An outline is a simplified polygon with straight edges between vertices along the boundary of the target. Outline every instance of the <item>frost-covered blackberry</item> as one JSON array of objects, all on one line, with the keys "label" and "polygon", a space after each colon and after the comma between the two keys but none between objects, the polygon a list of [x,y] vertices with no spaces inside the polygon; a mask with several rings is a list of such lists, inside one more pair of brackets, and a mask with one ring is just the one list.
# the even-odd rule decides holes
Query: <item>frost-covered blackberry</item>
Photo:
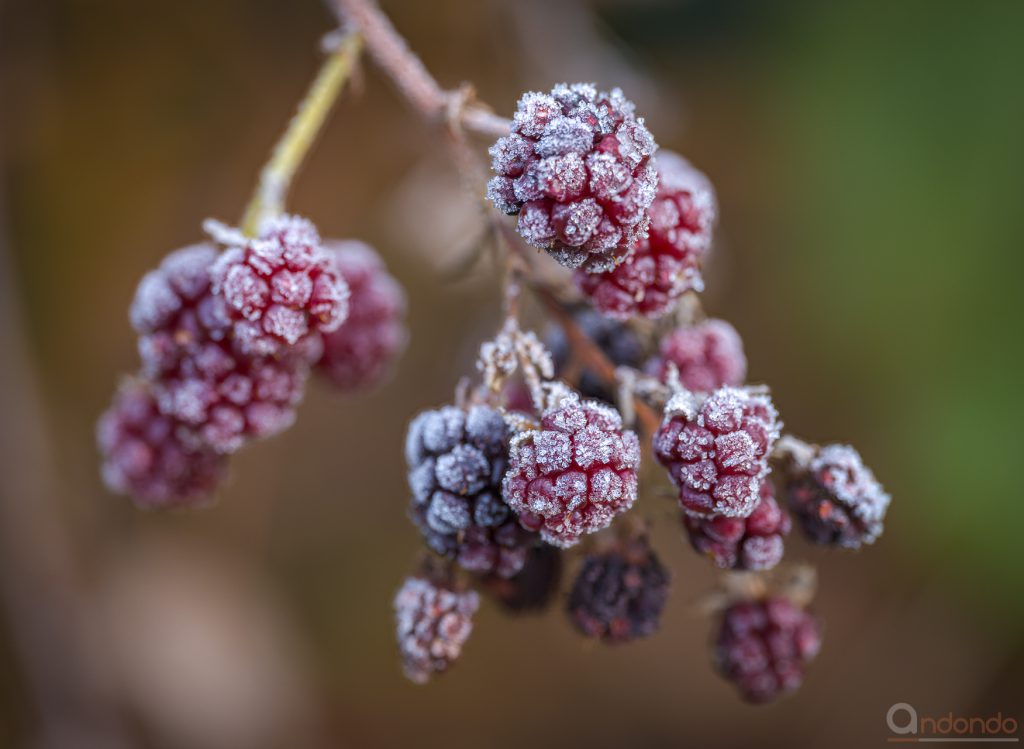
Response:
[{"label": "frost-covered blackberry", "polygon": [[300,217],[284,215],[267,221],[258,237],[228,247],[218,258],[211,269],[212,293],[224,299],[232,323],[233,337],[245,353],[259,355],[281,355],[313,333],[328,333],[337,329],[347,317],[349,291],[328,253],[324,252],[319,235],[311,222]]},{"label": "frost-covered blackberry", "polygon": [[590,401],[582,401],[574,392],[542,413],[540,428],[519,433],[513,438],[508,471],[505,476],[503,490],[505,500],[519,515],[524,526],[532,530],[539,530],[546,541],[558,546],[567,547],[576,544],[582,534],[595,532],[608,526],[617,515],[629,509],[637,499],[637,472],[640,461],[639,443],[635,432],[623,429],[620,414],[610,406]]},{"label": "frost-covered blackberry", "polygon": [[437,553],[456,560],[463,568],[480,573],[493,573],[507,579],[522,570],[528,550],[536,541],[536,535],[522,528],[516,515],[502,498],[501,483],[508,461],[509,431],[500,412],[485,405],[475,405],[466,410],[453,406],[422,412],[410,423],[406,444],[409,483],[412,494],[410,515],[421,531],[428,545]]},{"label": "frost-covered blackberry", "polygon": [[446,671],[459,656],[465,643],[472,631],[472,618],[479,606],[478,593],[456,589],[448,584],[421,577],[406,578],[394,601],[397,641],[405,674],[411,680],[420,684],[425,683],[434,675]]},{"label": "frost-covered blackberry", "polygon": [[[642,365],[645,355],[644,345],[639,336],[631,327],[606,317],[589,308],[581,307],[572,311],[573,320],[581,330],[608,358],[614,365],[638,368]],[[556,377],[566,377],[572,357],[572,350],[562,325],[552,324],[546,332],[545,342],[552,355]],[[583,397],[592,398],[610,403],[615,401],[616,395],[606,384],[603,379],[588,369],[582,368],[577,377],[577,388]]]},{"label": "frost-covered blackberry", "polygon": [[126,381],[117,392],[113,404],[100,418],[97,425],[97,443],[103,459],[102,478],[111,491],[132,497],[141,507],[154,507],[201,504],[209,500],[226,475],[226,459],[209,450],[193,449],[180,439],[177,422],[160,413],[151,392],[144,382]]},{"label": "frost-covered blackberry", "polygon": [[648,235],[636,242],[632,253],[616,268],[600,273],[577,272],[574,278],[578,287],[603,314],[622,320],[638,315],[653,318],[664,316],[686,291],[703,291],[701,264],[710,247],[717,209],[714,191],[708,179],[677,154],[662,150],[654,160],[659,179],[657,194],[649,210],[650,224]]},{"label": "frost-covered blackberry", "polygon": [[769,471],[767,458],[779,433],[777,413],[769,396],[735,388],[721,388],[702,401],[689,392],[676,394],[667,405],[664,420],[653,441],[655,456],[667,469],[680,494],[680,502],[684,510],[697,515],[707,516],[748,517],[758,504],[761,481]]},{"label": "frost-covered blackberry", "polygon": [[793,468],[787,490],[789,504],[808,538],[817,543],[854,549],[873,542],[883,533],[885,516],[891,499],[853,447],[846,445],[829,445],[819,449],[805,470]]},{"label": "frost-covered blackberry", "polygon": [[656,193],[657,177],[651,158],[658,146],[631,104],[618,89],[601,93],[591,84],[559,84],[548,94],[530,91],[520,98],[510,134],[498,140],[490,149],[495,176],[488,185],[488,198],[505,214],[519,214],[518,231],[529,244],[548,251],[560,264],[592,272],[609,271],[630,252],[635,242],[646,235],[649,221],[648,211]]},{"label": "frost-covered blackberry", "polygon": [[665,336],[661,341],[659,354],[646,364],[647,372],[663,381],[667,380],[670,364],[675,366],[681,384],[689,390],[699,392],[711,392],[721,387],[742,385],[746,377],[747,363],[741,338],[733,326],[726,321],[715,319],[709,319],[696,325],[677,328]]},{"label": "frost-covered blackberry", "polygon": [[582,634],[611,643],[622,643],[649,636],[657,630],[668,594],[670,575],[649,545],[645,536],[619,541],[603,552],[591,555],[585,559],[569,596],[568,613],[574,625]]},{"label": "frost-covered blackberry", "polygon": [[405,346],[407,338],[404,317],[406,305],[405,294],[398,282],[388,273],[379,255],[367,244],[353,240],[335,240],[325,242],[325,248],[331,255],[338,271],[350,290],[348,317],[338,329],[323,335],[323,353],[316,367],[336,388],[346,391],[373,386],[383,381]]},{"label": "frost-covered blackberry", "polygon": [[714,649],[715,662],[719,672],[736,686],[745,700],[756,703],[764,703],[797,689],[803,681],[805,667],[818,653],[821,643],[821,635],[818,623],[810,613],[785,598],[776,597],[761,601],[744,601],[733,605],[723,613],[720,631]]},{"label": "frost-covered blackberry", "polygon": [[784,553],[784,536],[790,532],[791,520],[781,509],[776,501],[772,483],[766,479],[761,484],[759,501],[753,512],[746,518],[720,516],[704,517],[683,513],[683,523],[690,541],[695,550],[706,556],[719,568],[757,571],[771,569],[781,561]]},{"label": "frost-covered blackberry", "polygon": [[224,299],[212,293],[209,272],[218,255],[211,245],[201,244],[171,252],[157,269],[142,278],[130,310],[130,320],[138,333],[143,375],[152,381],[152,392],[161,411],[186,427],[181,433],[185,438],[223,453],[235,452],[248,439],[270,436],[290,426],[295,418],[295,407],[302,399],[308,367],[300,348],[280,357],[244,354],[232,336],[233,326]]}]

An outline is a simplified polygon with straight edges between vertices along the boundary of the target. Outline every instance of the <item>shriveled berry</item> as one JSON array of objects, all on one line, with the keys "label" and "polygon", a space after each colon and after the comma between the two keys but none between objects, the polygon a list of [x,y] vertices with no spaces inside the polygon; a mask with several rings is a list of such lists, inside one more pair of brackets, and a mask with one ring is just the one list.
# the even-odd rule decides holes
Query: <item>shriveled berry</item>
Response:
[{"label": "shriveled berry", "polygon": [[[294,423],[296,406],[302,399],[308,368],[302,346],[282,357],[244,354],[231,334],[233,328],[224,299],[212,293],[209,272],[217,257],[214,247],[202,244],[174,251],[140,282],[129,316],[140,337],[138,343],[143,373],[152,383],[152,392],[162,413],[182,423],[181,437],[221,453],[234,452],[249,439],[271,436]],[[311,339],[303,343],[304,347],[317,342]]]},{"label": "shriveled berry", "polygon": [[766,570],[775,567],[782,559],[784,552],[784,536],[790,532],[791,521],[778,505],[771,482],[766,479],[761,482],[760,501],[748,518],[718,516],[704,517],[683,513],[683,523],[692,546],[697,552],[706,555],[718,568],[744,570]]},{"label": "shriveled berry", "polygon": [[816,543],[854,549],[874,542],[883,532],[885,515],[891,500],[870,469],[865,466],[858,452],[849,445],[829,445],[819,449],[806,470],[796,472],[787,486],[789,504],[808,538]]},{"label": "shriveled berry", "polygon": [[404,290],[387,271],[379,255],[367,244],[353,240],[325,241],[325,248],[331,255],[338,271],[350,290],[348,317],[338,329],[323,336],[323,353],[316,367],[338,389],[346,391],[373,386],[382,382],[405,346],[408,337],[404,322],[406,303]]},{"label": "shriveled berry", "polygon": [[560,264],[593,272],[610,270],[630,252],[634,243],[648,232],[649,210],[657,189],[657,174],[650,160],[657,147],[642,118],[636,118],[634,105],[617,89],[601,93],[591,84],[559,84],[548,94],[529,91],[520,98],[510,134],[498,140],[490,149],[495,176],[488,185],[488,197],[502,213],[519,215],[518,232],[529,244],[548,251]]},{"label": "shriveled berry", "polygon": [[[581,307],[572,311],[573,320],[581,330],[609,359],[614,365],[638,368],[642,365],[645,354],[644,345],[635,331],[627,325],[605,317],[591,309]],[[556,376],[566,378],[571,360],[571,348],[563,328],[559,325],[553,325],[546,331],[545,342],[553,357]],[[578,390],[582,396],[612,403],[615,399],[615,393],[605,384],[604,380],[588,369],[584,368],[577,375]]]},{"label": "shriveled berry", "polygon": [[463,647],[472,630],[472,618],[479,606],[479,596],[473,591],[463,591],[444,583],[420,577],[406,578],[394,601],[397,641],[405,675],[414,682],[424,684],[434,675],[446,671],[460,655]]},{"label": "shriveled berry", "polygon": [[532,530],[539,530],[546,541],[564,548],[576,544],[582,534],[594,532],[608,526],[616,515],[629,509],[637,498],[637,470],[641,459],[636,433],[622,428],[621,416],[614,408],[592,401],[582,402],[574,392],[543,413],[540,428],[519,433],[512,440],[509,467],[504,479],[503,492],[506,502],[518,513],[524,526]]},{"label": "shriveled berry", "polygon": [[582,293],[605,315],[622,320],[637,316],[658,318],[670,311],[678,298],[688,291],[703,291],[701,264],[710,246],[717,210],[714,191],[708,179],[677,154],[662,150],[654,160],[659,179],[657,194],[649,210],[650,226],[648,235],[636,241],[633,252],[616,268],[599,273],[576,272],[575,282]]},{"label": "shriveled berry", "polygon": [[519,613],[543,610],[550,603],[560,584],[563,564],[561,550],[548,544],[541,544],[529,549],[523,568],[512,578],[503,578],[497,575],[488,575],[481,579],[484,590],[500,603],[508,612]]},{"label": "shriveled berry", "polygon": [[720,388],[702,401],[687,391],[673,396],[666,408],[665,418],[653,441],[655,456],[667,469],[680,494],[680,502],[684,510],[702,516],[748,517],[758,504],[761,481],[769,471],[767,457],[779,433],[777,413],[769,396],[735,388]]},{"label": "shriveled berry", "polygon": [[103,459],[102,474],[105,483],[111,491],[130,496],[142,507],[157,507],[195,505],[207,502],[226,476],[226,459],[209,450],[193,449],[179,438],[177,422],[160,413],[148,386],[142,381],[126,381],[117,392],[113,404],[100,418],[97,425],[97,443]]},{"label": "shriveled berry", "polygon": [[412,497],[409,513],[431,548],[439,554],[456,560],[465,569],[480,573],[492,573],[505,578],[514,576],[522,569],[529,549],[537,540],[537,535],[522,528],[516,515],[502,498],[501,483],[508,461],[509,431],[500,412],[485,405],[475,405],[466,410],[453,406],[422,412],[410,424],[407,436],[406,451]]},{"label": "shriveled berry", "polygon": [[647,363],[646,370],[653,376],[666,381],[670,364],[675,366],[682,385],[689,390],[699,392],[709,392],[725,386],[739,386],[746,379],[747,365],[741,338],[732,325],[723,320],[709,319],[696,325],[677,328],[664,337],[661,342],[659,355]]},{"label": "shriveled berry", "polygon": [[756,703],[768,702],[799,687],[803,680],[805,667],[820,650],[821,636],[818,622],[810,613],[784,598],[777,597],[761,601],[745,601],[734,604],[723,613],[721,627],[714,650],[714,659],[719,672],[736,686],[745,700]]},{"label": "shriveled berry", "polygon": [[314,333],[328,333],[338,329],[348,314],[348,288],[335,267],[312,223],[300,217],[284,215],[268,221],[258,237],[238,246],[230,246],[219,256],[211,269],[212,293],[224,299],[232,324],[233,336],[245,353],[260,355],[281,355]]},{"label": "shriveled berry", "polygon": [[569,615],[577,629],[586,636],[600,639],[608,643],[623,643],[649,636],[657,630],[667,597],[670,579],[669,573],[649,546],[645,537],[620,541],[602,553],[590,555],[585,559],[571,591],[568,604]]}]

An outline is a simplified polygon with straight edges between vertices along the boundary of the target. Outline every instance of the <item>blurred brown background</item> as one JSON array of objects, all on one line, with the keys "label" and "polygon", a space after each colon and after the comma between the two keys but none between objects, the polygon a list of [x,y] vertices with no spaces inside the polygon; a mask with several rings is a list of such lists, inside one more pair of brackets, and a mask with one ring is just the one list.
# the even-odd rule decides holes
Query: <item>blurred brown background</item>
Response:
[{"label": "blurred brown background", "polygon": [[298,183],[291,208],[315,219],[325,236],[357,236],[375,244],[410,292],[412,341],[395,380],[366,398],[340,399],[314,386],[293,430],[245,451],[233,462],[233,480],[215,510],[189,514],[141,514],[100,484],[92,430],[120,375],[137,362],[125,312],[138,278],[171,249],[196,240],[204,217],[238,218],[261,164],[317,67],[317,42],[333,21],[319,2],[2,0],[0,4],[0,316],[0,502],[0,582],[0,746],[115,746],[190,747],[449,746],[881,746],[888,706],[909,701],[923,714],[1024,715],[1024,582],[1019,541],[1024,513],[1020,483],[1021,200],[1024,196],[1024,3],[817,2],[387,0],[386,9],[445,86],[472,79],[482,99],[509,114],[520,91],[580,78],[625,88],[663,146],[682,152],[710,175],[719,192],[722,218],[705,301],[710,313],[731,319],[745,339],[753,380],[770,382],[787,426],[809,439],[852,441],[896,498],[879,545],[856,555],[822,553],[794,539],[787,555],[818,563],[826,645],[799,694],[770,708],[747,708],[711,670],[707,646],[711,625],[691,609],[714,576],[682,543],[665,500],[643,494],[638,511],[659,522],[658,549],[675,572],[674,591],[658,637],[620,650],[589,646],[571,633],[559,609],[514,621],[485,606],[459,668],[425,689],[403,681],[394,651],[389,601],[419,548],[408,521],[400,441],[414,411],[446,400],[496,316],[494,276],[485,267],[461,283],[443,283],[440,268],[454,261],[470,214],[439,144],[373,68],[344,100]]}]

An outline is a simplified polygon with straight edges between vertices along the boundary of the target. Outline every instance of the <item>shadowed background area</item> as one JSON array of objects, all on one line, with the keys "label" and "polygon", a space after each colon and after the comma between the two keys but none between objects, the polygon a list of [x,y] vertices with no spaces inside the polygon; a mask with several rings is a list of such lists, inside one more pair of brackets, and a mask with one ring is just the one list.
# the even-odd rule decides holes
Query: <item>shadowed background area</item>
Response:
[{"label": "shadowed background area", "polygon": [[872,746],[886,743],[885,713],[894,702],[910,702],[924,715],[1024,715],[1024,579],[1019,538],[1024,516],[1019,480],[1022,255],[1024,3],[752,2],[388,0],[384,7],[444,86],[471,80],[483,100],[509,115],[520,92],[571,79],[624,87],[663,146],[682,152],[712,178],[722,210],[704,305],[743,334],[753,381],[769,382],[788,429],[811,440],[854,443],[895,498],[883,539],[860,554],[823,553],[792,537],[786,556],[817,563],[825,646],[798,695],[770,707],[747,708],[710,668],[711,623],[693,610],[715,576],[682,542],[672,506],[648,479],[636,512],[653,520],[658,551],[674,573],[673,593],[657,637],[615,650],[587,644],[572,633],[558,604],[543,615],[511,619],[485,604],[459,667],[425,689],[404,681],[394,651],[390,599],[415,559],[420,540],[405,516],[407,497],[401,448],[406,421],[419,409],[446,401],[498,320],[496,275],[488,262],[457,283],[442,278],[467,246],[474,215],[438,140],[371,66],[342,101],[295,189],[290,208],[314,219],[325,236],[357,237],[375,244],[410,295],[411,344],[393,381],[367,396],[344,399],[313,385],[294,429],[240,453],[216,508],[196,513],[144,514],[102,488],[92,430],[116,383],[138,361],[125,313],[138,279],[170,250],[197,240],[203,218],[238,219],[264,158],[318,67],[318,40],[333,24],[325,6],[308,2],[7,0],[0,2],[0,292],[0,507],[0,745],[147,746],[157,747],[400,746]]}]

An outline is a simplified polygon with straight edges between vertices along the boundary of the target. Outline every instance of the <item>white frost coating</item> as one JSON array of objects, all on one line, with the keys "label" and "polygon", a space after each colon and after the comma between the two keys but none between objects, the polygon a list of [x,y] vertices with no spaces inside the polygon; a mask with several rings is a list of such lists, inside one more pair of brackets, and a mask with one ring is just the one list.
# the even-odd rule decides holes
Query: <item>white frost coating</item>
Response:
[{"label": "white frost coating", "polygon": [[832,493],[839,501],[850,508],[853,514],[868,524],[880,522],[884,518],[892,497],[886,493],[869,468],[864,464],[860,455],[856,449],[849,445],[833,444],[821,448],[811,464],[810,469],[826,489]]}]

